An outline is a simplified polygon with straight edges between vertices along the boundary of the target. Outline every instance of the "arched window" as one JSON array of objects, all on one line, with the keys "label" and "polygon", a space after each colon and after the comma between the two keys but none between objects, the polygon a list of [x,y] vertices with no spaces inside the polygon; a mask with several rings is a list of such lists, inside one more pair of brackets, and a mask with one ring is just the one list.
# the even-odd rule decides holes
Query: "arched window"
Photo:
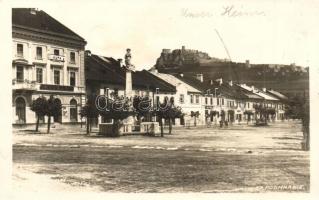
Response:
[{"label": "arched window", "polygon": [[22,124],[26,123],[26,103],[24,99],[25,98],[19,97],[16,100],[16,115],[18,119],[17,118],[17,123],[22,123]]},{"label": "arched window", "polygon": [[77,120],[78,113],[77,108],[77,101],[75,99],[71,99],[70,104],[70,121],[73,122],[77,122],[78,118]]}]

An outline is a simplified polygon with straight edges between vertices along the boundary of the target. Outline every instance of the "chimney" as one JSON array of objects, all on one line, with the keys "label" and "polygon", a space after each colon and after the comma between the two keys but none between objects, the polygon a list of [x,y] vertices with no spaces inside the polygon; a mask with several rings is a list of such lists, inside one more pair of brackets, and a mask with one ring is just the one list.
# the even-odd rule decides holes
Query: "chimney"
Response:
[{"label": "chimney", "polygon": [[221,77],[220,79],[216,79],[216,82],[220,83],[218,84],[221,85],[223,84],[223,81]]},{"label": "chimney", "polygon": [[233,81],[231,79],[229,82],[230,87],[231,86],[233,86]]},{"label": "chimney", "polygon": [[250,68],[250,61],[248,60],[246,60],[245,64],[247,68]]},{"label": "chimney", "polygon": [[183,73],[178,74],[182,77],[184,76]]},{"label": "chimney", "polygon": [[255,92],[255,90],[254,86],[251,86],[252,90],[252,92]]},{"label": "chimney", "polygon": [[123,59],[119,58],[121,59],[117,59],[118,63],[119,66],[122,67],[122,63]]},{"label": "chimney", "polygon": [[30,8],[30,12],[32,15],[36,15],[36,12],[39,10],[35,8]]},{"label": "chimney", "polygon": [[201,82],[203,82],[204,81],[203,76],[203,74],[196,74],[196,78]]},{"label": "chimney", "polygon": [[210,80],[210,85],[213,85],[214,83],[214,81],[212,80]]},{"label": "chimney", "polygon": [[89,50],[85,50],[85,56],[91,56],[91,51]]},{"label": "chimney", "polygon": [[266,92],[266,88],[264,88],[266,87],[262,88],[263,92]]},{"label": "chimney", "polygon": [[158,71],[154,65],[153,67],[151,67],[148,71],[152,73],[158,73]]}]

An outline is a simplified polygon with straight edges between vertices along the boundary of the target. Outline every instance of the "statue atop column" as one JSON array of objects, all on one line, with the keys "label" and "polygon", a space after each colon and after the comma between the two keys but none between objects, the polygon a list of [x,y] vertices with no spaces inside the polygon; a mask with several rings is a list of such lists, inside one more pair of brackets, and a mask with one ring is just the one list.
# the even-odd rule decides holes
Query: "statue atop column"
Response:
[{"label": "statue atop column", "polygon": [[127,70],[131,71],[135,71],[135,67],[131,62],[132,55],[131,54],[131,49],[127,48],[129,49],[126,49],[125,60],[125,66]]}]

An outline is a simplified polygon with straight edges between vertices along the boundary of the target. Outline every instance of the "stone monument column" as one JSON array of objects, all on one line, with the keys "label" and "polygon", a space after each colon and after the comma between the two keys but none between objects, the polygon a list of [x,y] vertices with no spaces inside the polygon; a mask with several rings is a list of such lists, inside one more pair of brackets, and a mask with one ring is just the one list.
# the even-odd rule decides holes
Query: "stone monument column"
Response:
[{"label": "stone monument column", "polygon": [[[132,56],[131,55],[131,51],[129,48],[126,50],[125,59],[125,64],[126,76],[125,93],[125,97],[133,101],[132,80],[132,71],[134,71],[134,65],[132,65],[131,60]],[[125,120],[128,125],[128,131],[131,132],[132,132],[132,126],[134,123],[134,117],[132,116],[130,116]],[[132,102],[131,103],[132,105]]]},{"label": "stone monument column", "polygon": [[132,56],[131,55],[131,51],[129,48],[125,51],[127,51],[125,55],[125,61],[126,77],[125,94],[125,96],[129,98],[133,97],[132,90],[132,71],[134,71],[134,65],[132,65],[131,60]]},{"label": "stone monument column", "polygon": [[125,97],[131,98],[132,96],[133,98],[132,89],[132,71],[128,70],[126,70],[126,78],[125,93]]}]

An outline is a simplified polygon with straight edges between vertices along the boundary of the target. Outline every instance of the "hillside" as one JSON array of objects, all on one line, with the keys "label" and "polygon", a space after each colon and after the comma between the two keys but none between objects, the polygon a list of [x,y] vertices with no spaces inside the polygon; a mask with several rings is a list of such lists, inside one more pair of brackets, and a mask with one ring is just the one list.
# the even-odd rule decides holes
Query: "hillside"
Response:
[{"label": "hillside", "polygon": [[204,81],[214,80],[220,78],[227,80],[232,80],[235,82],[245,83],[250,85],[254,85],[260,87],[272,88],[288,95],[303,94],[305,91],[308,95],[309,89],[309,69],[299,66],[293,64],[289,65],[271,64],[250,64],[248,60],[244,63],[237,63],[210,57],[207,53],[202,52],[195,50],[188,50],[182,47],[182,49],[173,51],[167,50],[163,51],[156,63],[155,68],[160,72],[175,74],[184,74],[184,76],[189,76],[196,77],[196,74],[203,74]]}]

